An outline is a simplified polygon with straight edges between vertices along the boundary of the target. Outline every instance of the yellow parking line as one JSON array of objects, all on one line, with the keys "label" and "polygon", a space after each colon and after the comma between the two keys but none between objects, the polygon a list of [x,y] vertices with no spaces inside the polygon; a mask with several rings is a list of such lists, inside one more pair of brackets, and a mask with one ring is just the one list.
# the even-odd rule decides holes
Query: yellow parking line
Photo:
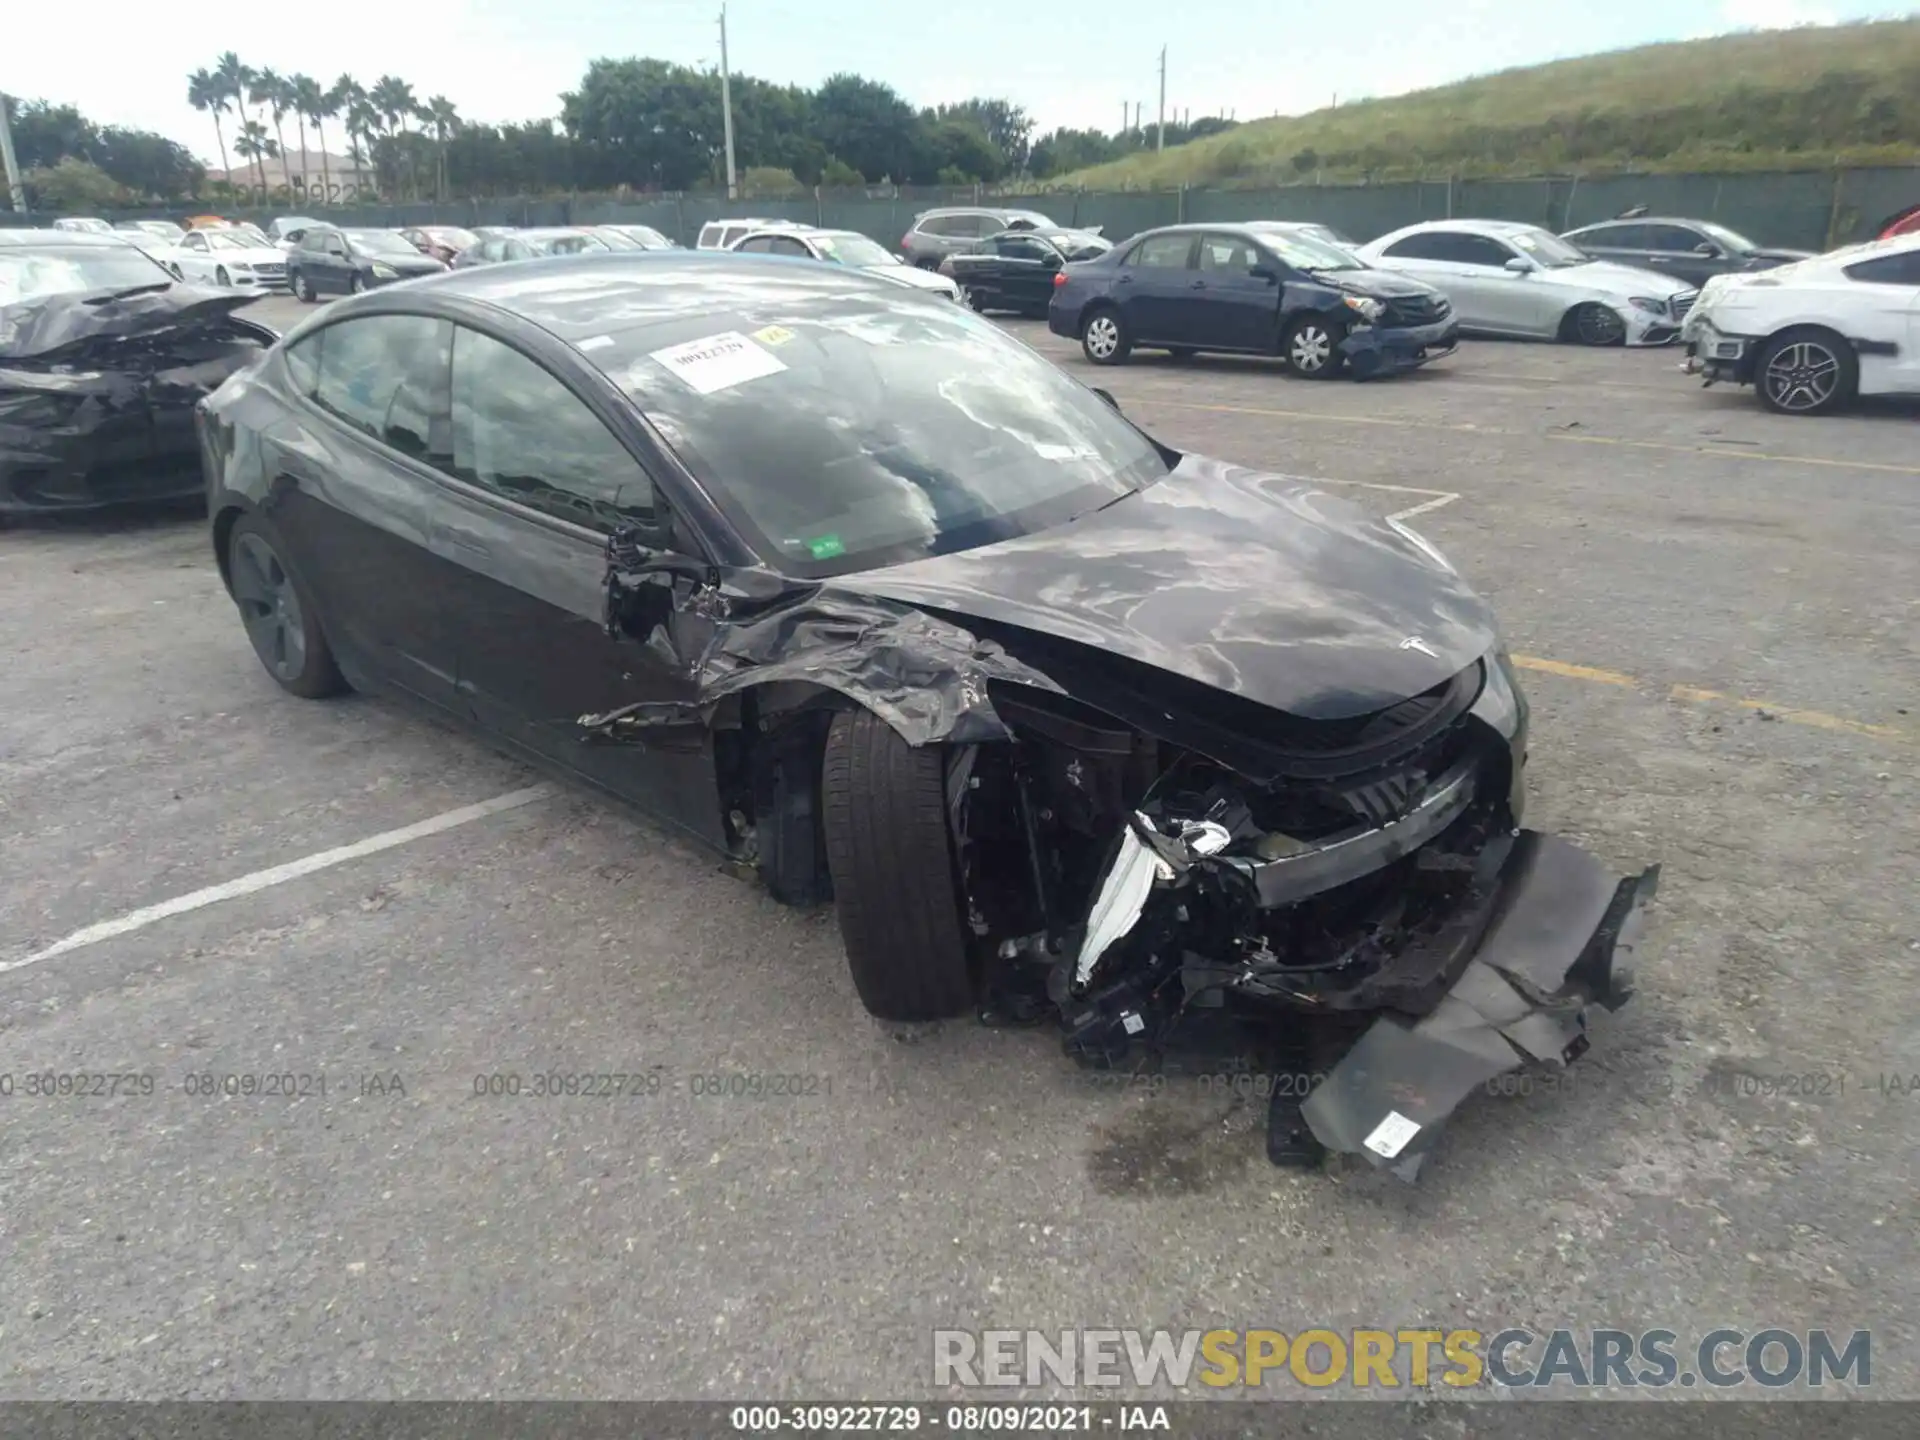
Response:
[{"label": "yellow parking line", "polygon": [[1180,401],[1141,395],[1133,403],[1223,413],[1255,415],[1323,423],[1434,431],[1507,438],[1535,439],[1612,446],[1767,463],[1849,469],[1920,476],[1920,467],[1879,462],[1781,454],[1763,451],[1577,434],[1560,431],[1528,431],[1473,424],[1431,422],[1379,416],[1344,415]]},{"label": "yellow parking line", "polygon": [[[1897,727],[1862,722],[1824,712],[1780,705],[1771,701],[1746,698],[1704,688],[1675,684],[1666,689],[1670,699],[1697,704],[1729,704],[1768,714],[1784,722],[1903,743],[1920,742],[1920,736]],[[1515,667],[1569,678],[1628,688],[1648,688],[1638,679],[1624,673],[1527,655],[1511,655]]]}]

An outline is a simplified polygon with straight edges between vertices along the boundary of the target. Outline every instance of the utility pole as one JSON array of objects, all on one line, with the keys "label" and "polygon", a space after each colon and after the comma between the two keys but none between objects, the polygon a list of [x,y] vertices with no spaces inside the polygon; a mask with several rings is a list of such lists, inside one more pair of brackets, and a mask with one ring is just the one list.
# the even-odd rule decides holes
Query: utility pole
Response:
[{"label": "utility pole", "polygon": [[1159,68],[1159,99],[1156,146],[1156,152],[1164,151],[1165,127],[1166,60],[1168,48],[1163,44]]},{"label": "utility pole", "polygon": [[8,111],[8,97],[0,92],[0,164],[3,168],[13,210],[23,214],[26,210],[25,194],[13,146]]},{"label": "utility pole", "polygon": [[1131,103],[1123,100],[1123,123],[1119,134],[1124,135],[1129,127],[1129,123],[1131,114]]},{"label": "utility pole", "polygon": [[723,3],[719,16],[721,60],[722,64],[722,91],[727,193],[729,200],[738,199],[733,126],[730,98],[730,77],[727,46],[726,13]]}]

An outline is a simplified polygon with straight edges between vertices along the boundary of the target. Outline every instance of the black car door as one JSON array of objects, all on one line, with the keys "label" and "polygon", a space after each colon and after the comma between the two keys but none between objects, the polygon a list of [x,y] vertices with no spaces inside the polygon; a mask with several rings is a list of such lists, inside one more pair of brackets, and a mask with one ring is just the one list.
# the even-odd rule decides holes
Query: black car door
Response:
[{"label": "black car door", "polygon": [[288,349],[283,359],[295,390],[312,403],[295,412],[295,423],[263,431],[264,462],[274,477],[266,510],[287,543],[290,561],[317,595],[334,648],[390,684],[452,710],[465,709],[456,688],[454,631],[445,576],[433,556],[434,503],[445,487],[430,460],[450,452],[447,393],[453,327],[446,321],[415,315],[375,315],[347,319],[321,328]]},{"label": "black car door", "polygon": [[[1280,277],[1294,273],[1276,258],[1262,253],[1244,237],[1209,232],[1200,237],[1195,278],[1191,283],[1192,303],[1187,337],[1198,348],[1277,353],[1279,344]],[[1257,267],[1269,273],[1258,276],[1252,273]]]},{"label": "black car door", "polygon": [[345,237],[337,231],[329,231],[323,238],[320,266],[316,273],[321,279],[316,289],[346,293],[349,289],[353,263]]},{"label": "black car door", "polygon": [[1584,252],[1597,258],[1627,265],[1647,267],[1651,259],[1649,227],[1639,223],[1619,223],[1593,226],[1577,234],[1569,241]]},{"label": "black car door", "polygon": [[459,686],[478,719],[497,734],[713,843],[722,839],[712,757],[703,726],[668,735],[656,746],[592,743],[584,739],[578,718],[642,701],[692,702],[698,693],[681,655],[694,653],[709,624],[666,604],[673,592],[661,584],[659,624],[647,637],[611,639],[605,629],[606,538],[616,525],[648,520],[654,513],[654,487],[646,471],[585,398],[543,363],[496,336],[458,325],[453,343],[450,482],[438,506],[437,547],[454,564],[460,616]]},{"label": "black car door", "polygon": [[1045,308],[1049,304],[1054,276],[1064,263],[1059,251],[1036,235],[1007,232],[994,238],[998,293],[1008,306],[1028,312]]}]

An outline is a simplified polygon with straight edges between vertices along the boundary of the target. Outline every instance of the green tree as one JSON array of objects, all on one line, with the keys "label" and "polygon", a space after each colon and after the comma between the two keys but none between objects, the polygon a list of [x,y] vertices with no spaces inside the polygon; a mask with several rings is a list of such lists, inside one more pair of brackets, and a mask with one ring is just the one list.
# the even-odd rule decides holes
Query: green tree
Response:
[{"label": "green tree", "polygon": [[240,134],[235,143],[235,151],[244,158],[252,161],[257,178],[260,202],[265,203],[267,184],[264,160],[275,154],[275,143],[262,122],[249,117],[242,126]]},{"label": "green tree", "polygon": [[457,131],[460,121],[455,105],[444,96],[435,96],[428,101],[425,109],[426,117],[433,130],[436,144],[436,197],[444,202],[447,192],[447,149],[450,138]]},{"label": "green tree", "polygon": [[956,104],[945,104],[938,106],[933,116],[937,121],[968,124],[980,131],[1001,157],[1000,173],[1019,173],[1027,168],[1030,156],[1033,122],[1024,109],[1006,100],[976,97]]},{"label": "green tree", "polygon": [[30,208],[74,212],[94,211],[112,207],[126,198],[123,188],[100,168],[75,156],[66,156],[54,164],[24,170],[22,177]]},{"label": "green tree", "polygon": [[563,95],[561,121],[569,137],[578,146],[585,184],[600,186],[623,184],[682,190],[711,179],[723,147],[723,125],[717,76],[658,59],[593,60],[578,89]]},{"label": "green tree", "polygon": [[169,200],[183,199],[196,193],[205,178],[205,171],[187,148],[157,133],[112,126],[103,129],[93,150],[93,159],[100,169],[134,195]]},{"label": "green tree", "polygon": [[830,76],[813,95],[815,133],[827,150],[861,172],[869,182],[887,178],[903,184],[929,159],[925,121],[892,87],[845,72]]},{"label": "green tree", "polygon": [[307,173],[309,155],[306,126],[313,113],[312,105],[323,99],[323,94],[316,80],[309,76],[296,73],[285,78],[287,103],[296,119],[300,144],[301,191],[303,198],[310,190],[310,178]]},{"label": "green tree", "polygon": [[285,167],[285,154],[283,120],[292,103],[290,87],[285,79],[271,68],[263,68],[255,74],[249,91],[253,103],[262,105],[270,116],[275,136],[276,153],[283,158],[283,167],[291,190],[291,169]]},{"label": "green tree", "polygon": [[194,109],[210,115],[214,124],[223,174],[231,168],[220,117],[230,109],[230,102],[228,92],[221,78],[203,67],[193,72],[189,79],[188,102]]}]

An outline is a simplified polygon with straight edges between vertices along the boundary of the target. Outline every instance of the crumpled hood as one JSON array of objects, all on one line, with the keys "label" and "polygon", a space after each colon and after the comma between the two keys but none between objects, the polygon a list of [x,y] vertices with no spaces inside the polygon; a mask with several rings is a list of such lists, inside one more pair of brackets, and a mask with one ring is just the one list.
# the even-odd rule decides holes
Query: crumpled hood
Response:
[{"label": "crumpled hood", "polygon": [[880,265],[865,267],[866,273],[904,285],[910,288],[919,288],[949,293],[954,289],[954,282],[949,278],[916,266],[901,264],[892,266]]},{"label": "crumpled hood", "polygon": [[143,337],[228,332],[232,313],[253,302],[255,295],[183,284],[156,284],[156,288],[118,294],[64,292],[0,307],[0,360],[90,363],[85,356],[62,353],[94,344]]},{"label": "crumpled hood", "polygon": [[1408,275],[1375,268],[1314,272],[1310,278],[1316,282],[1346,293],[1381,299],[1439,294],[1436,287]]},{"label": "crumpled hood", "polygon": [[1038,534],[824,582],[826,587],[894,599],[956,617],[989,622],[1114,653],[1305,719],[1337,719],[1373,712],[1439,684],[1491,650],[1497,637],[1490,609],[1463,581],[1385,523],[1309,480],[1267,474],[1189,455],[1164,480],[1098,511]]}]

